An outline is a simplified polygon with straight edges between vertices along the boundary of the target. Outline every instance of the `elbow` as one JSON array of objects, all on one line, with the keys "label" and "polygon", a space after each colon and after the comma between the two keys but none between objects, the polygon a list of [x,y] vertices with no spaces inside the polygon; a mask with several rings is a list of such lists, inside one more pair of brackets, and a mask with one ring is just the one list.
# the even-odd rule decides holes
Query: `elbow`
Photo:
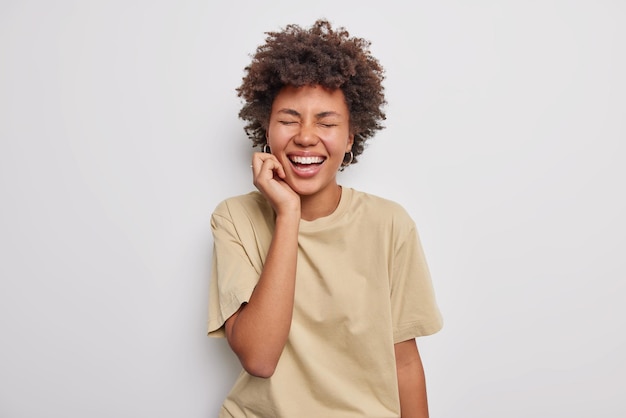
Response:
[{"label": "elbow", "polygon": [[232,334],[229,337],[227,333],[228,341],[233,351],[237,356],[243,369],[252,376],[266,379],[272,377],[275,372],[281,353],[274,348],[263,345],[259,345],[247,340],[241,341],[235,338]]},{"label": "elbow", "polygon": [[243,369],[250,375],[266,379],[273,376],[280,356],[275,356],[268,353],[264,354],[258,350],[242,352],[235,351]]},{"label": "elbow", "polygon": [[269,378],[274,374],[280,356],[274,356],[267,353],[264,354],[256,350],[245,349],[240,351],[237,346],[231,343],[231,347],[237,356],[241,365],[246,372],[254,377],[265,378]]},{"label": "elbow", "polygon": [[240,358],[240,361],[245,371],[249,374],[253,376],[266,379],[271,377],[274,373],[276,369],[277,361],[270,360],[257,358],[248,358],[246,359]]}]

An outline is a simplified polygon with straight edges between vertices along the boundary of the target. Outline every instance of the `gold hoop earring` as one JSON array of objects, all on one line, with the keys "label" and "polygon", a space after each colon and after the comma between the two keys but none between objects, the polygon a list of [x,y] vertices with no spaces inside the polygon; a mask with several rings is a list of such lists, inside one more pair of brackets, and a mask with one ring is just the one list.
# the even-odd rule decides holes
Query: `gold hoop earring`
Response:
[{"label": "gold hoop earring", "polygon": [[266,142],[263,146],[262,151],[264,153],[271,153],[271,150],[268,144]]}]

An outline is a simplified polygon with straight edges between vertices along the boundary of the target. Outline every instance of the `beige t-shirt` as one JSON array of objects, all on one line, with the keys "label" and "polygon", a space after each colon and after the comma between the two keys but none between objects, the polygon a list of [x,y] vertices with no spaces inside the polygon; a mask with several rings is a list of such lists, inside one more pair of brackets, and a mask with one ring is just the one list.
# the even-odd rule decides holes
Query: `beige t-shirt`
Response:
[{"label": "beige t-shirt", "polygon": [[[273,376],[267,379],[254,377],[243,371],[222,406],[220,417],[284,417],[288,418],[377,417],[399,417],[400,411],[393,343],[437,332],[442,326],[442,319],[436,304],[430,277],[414,222],[402,207],[394,202],[344,187],[337,210],[329,216],[300,223],[294,312],[289,337]],[[208,331],[210,336],[224,336],[223,323],[249,299],[261,272],[271,240],[274,223],[273,209],[259,192],[254,192],[221,202],[212,215],[214,246],[210,291]]]}]

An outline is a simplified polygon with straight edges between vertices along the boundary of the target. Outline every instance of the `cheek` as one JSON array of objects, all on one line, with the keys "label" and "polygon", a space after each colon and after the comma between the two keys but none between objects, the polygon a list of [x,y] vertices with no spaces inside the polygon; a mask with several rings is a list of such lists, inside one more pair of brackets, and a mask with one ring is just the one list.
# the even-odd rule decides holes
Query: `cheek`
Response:
[{"label": "cheek", "polygon": [[339,138],[335,138],[323,140],[325,147],[330,153],[335,155],[337,159],[338,158],[343,158],[345,153],[349,152],[351,146],[348,140],[343,137]]},{"label": "cheek", "polygon": [[266,132],[266,138],[268,142],[268,143],[271,147],[273,142],[276,146],[277,145],[281,142],[285,135],[284,134],[282,127],[278,125],[273,125],[269,127],[269,128]]},{"label": "cheek", "polygon": [[341,133],[336,139],[336,148],[338,152],[344,153],[349,152],[352,146],[352,138],[349,133],[345,132],[347,133]]},{"label": "cheek", "polygon": [[284,152],[288,145],[289,141],[289,137],[283,132],[279,129],[280,130],[271,130],[269,135],[267,139],[267,143],[273,155],[280,159],[286,159]]}]

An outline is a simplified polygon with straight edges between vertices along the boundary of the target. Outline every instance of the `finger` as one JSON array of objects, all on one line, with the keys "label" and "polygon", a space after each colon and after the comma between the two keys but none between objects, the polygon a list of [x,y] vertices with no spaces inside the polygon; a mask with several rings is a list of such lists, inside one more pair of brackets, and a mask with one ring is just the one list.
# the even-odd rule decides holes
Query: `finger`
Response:
[{"label": "finger", "polygon": [[276,159],[273,155],[265,153],[259,153],[257,152],[253,154],[252,159],[252,163],[253,167],[260,167],[265,160],[272,159]]},{"label": "finger", "polygon": [[266,177],[264,178],[271,179],[275,178],[276,173],[280,178],[280,172],[283,171],[282,165],[278,161],[277,159],[273,158],[264,158],[259,174]]},{"label": "finger", "polygon": [[258,168],[258,170],[268,170],[273,172],[278,170],[282,170],[282,166],[276,157],[270,154],[263,153],[259,153],[253,157],[253,164],[255,168]]},{"label": "finger", "polygon": [[285,170],[282,164],[278,163],[278,166],[276,170],[276,174],[277,174],[279,178],[284,179],[286,176]]},{"label": "finger", "polygon": [[265,158],[263,157],[264,153],[261,153],[257,152],[253,154],[252,159],[252,163],[250,167],[252,168],[253,173],[254,177],[256,177],[260,171],[263,164],[263,162]]},{"label": "finger", "polygon": [[279,171],[283,169],[276,158],[270,155],[262,153],[253,155],[252,167],[253,173],[253,182],[255,186],[264,188],[263,184],[265,184],[274,179],[280,178]]}]

